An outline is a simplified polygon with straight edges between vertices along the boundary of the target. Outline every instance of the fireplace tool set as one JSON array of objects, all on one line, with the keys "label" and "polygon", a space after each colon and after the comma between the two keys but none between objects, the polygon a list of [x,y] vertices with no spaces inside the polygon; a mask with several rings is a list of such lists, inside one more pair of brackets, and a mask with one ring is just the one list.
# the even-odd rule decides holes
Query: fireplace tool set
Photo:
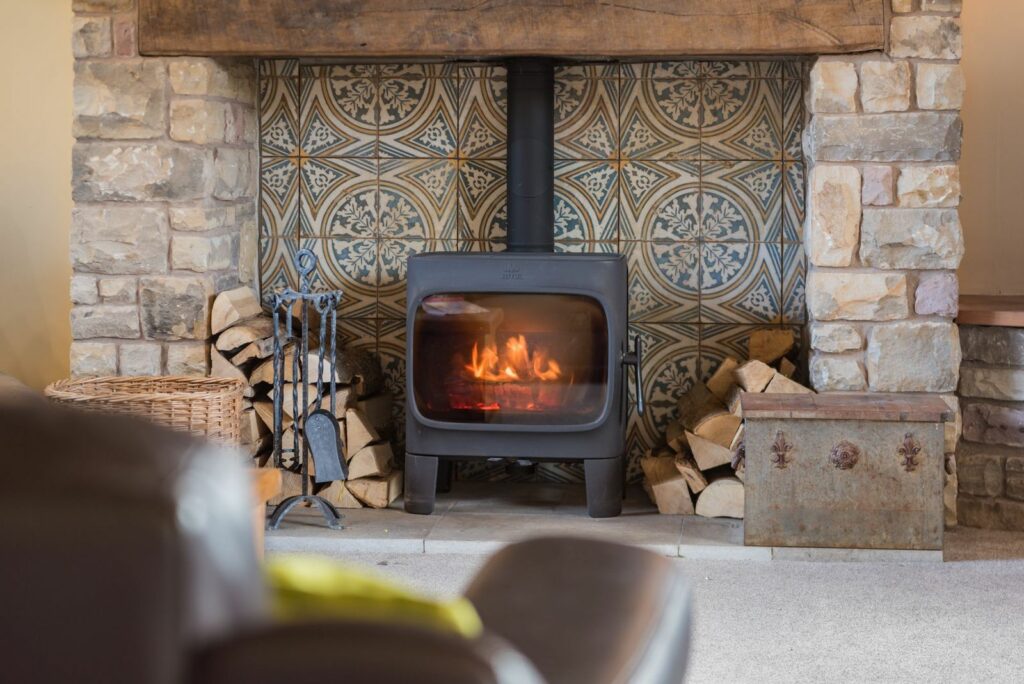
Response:
[{"label": "fireplace tool set", "polygon": [[[310,491],[310,464],[314,465],[313,479],[317,484],[347,479],[347,467],[343,455],[341,427],[337,418],[336,395],[337,309],[343,296],[340,290],[313,292],[311,284],[318,259],[310,249],[300,249],[293,258],[300,280],[300,290],[286,288],[273,294],[274,364],[274,403],[273,456],[276,467],[283,467],[286,455],[300,464],[301,494],[286,498],[274,510],[267,520],[267,529],[276,529],[287,514],[298,504],[308,503],[317,507],[331,529],[342,529],[341,515],[333,505]],[[286,391],[290,391],[291,418],[294,422],[292,446],[284,447]],[[315,329],[311,331],[311,316],[316,312]],[[311,332],[314,334],[313,357],[311,359]]]}]

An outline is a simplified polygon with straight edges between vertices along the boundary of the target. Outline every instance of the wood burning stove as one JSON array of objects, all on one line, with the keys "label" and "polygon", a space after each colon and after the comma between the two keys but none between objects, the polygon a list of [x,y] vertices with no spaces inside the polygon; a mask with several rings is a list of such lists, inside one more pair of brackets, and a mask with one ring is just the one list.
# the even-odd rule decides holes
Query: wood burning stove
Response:
[{"label": "wood burning stove", "polygon": [[497,253],[436,253],[411,256],[408,265],[407,352],[407,439],[405,507],[410,513],[432,513],[440,466],[454,459],[506,458],[533,461],[583,461],[589,513],[594,517],[615,516],[621,511],[627,408],[627,365],[636,369],[638,410],[642,412],[639,336],[627,349],[627,269],[623,255],[553,253],[553,65],[545,59],[514,60],[508,67],[508,251]]}]

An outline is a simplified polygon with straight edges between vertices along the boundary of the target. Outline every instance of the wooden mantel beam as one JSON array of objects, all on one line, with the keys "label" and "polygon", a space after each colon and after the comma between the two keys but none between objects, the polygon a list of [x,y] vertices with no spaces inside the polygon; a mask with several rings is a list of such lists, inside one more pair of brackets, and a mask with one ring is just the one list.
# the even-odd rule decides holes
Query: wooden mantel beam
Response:
[{"label": "wooden mantel beam", "polygon": [[883,0],[139,0],[139,42],[142,55],[167,55],[332,57],[352,59],[408,58],[415,59],[502,57],[516,55],[543,55],[577,58],[677,57],[687,55],[761,55],[841,53],[882,49],[885,40]]}]

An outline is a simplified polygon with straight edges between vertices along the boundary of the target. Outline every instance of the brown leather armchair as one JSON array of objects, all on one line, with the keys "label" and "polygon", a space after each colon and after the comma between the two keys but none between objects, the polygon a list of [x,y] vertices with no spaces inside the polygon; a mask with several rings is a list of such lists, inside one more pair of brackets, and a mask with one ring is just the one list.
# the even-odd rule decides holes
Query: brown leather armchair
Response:
[{"label": "brown leather armchair", "polygon": [[242,682],[249,684],[296,682],[495,684],[639,682],[656,684],[682,681],[688,648],[689,598],[683,581],[668,559],[628,546],[577,539],[541,539],[510,545],[490,559],[466,592],[485,621],[485,635],[473,640],[406,626],[341,621],[301,624],[272,622],[265,612],[265,588],[252,544],[247,481],[239,459],[193,439],[128,419],[83,414],[50,406],[35,396],[14,392],[0,398],[0,679],[13,682],[195,683]]}]

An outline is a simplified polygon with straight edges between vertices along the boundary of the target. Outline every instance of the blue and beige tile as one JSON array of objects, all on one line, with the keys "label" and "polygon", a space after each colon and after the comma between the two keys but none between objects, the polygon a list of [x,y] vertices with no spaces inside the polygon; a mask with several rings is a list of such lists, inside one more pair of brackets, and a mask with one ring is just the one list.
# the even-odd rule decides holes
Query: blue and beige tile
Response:
[{"label": "blue and beige tile", "polygon": [[299,82],[297,78],[264,78],[260,80],[259,88],[260,94],[260,143],[263,155],[284,156],[291,156],[299,154],[300,146],[299,111]]},{"label": "blue and beige tile", "polygon": [[458,104],[458,156],[463,159],[504,159],[506,155],[507,86],[504,68],[492,66],[468,66],[459,69]]},{"label": "blue and beige tile", "polygon": [[555,68],[554,117],[554,153],[556,159],[615,159],[618,155],[618,124],[619,120],[618,69],[617,65],[579,65]]},{"label": "blue and beige tile", "polygon": [[426,239],[455,240],[457,236],[457,162],[453,159],[400,159],[389,159],[380,161],[378,237],[389,239]]},{"label": "blue and beige tile", "polygon": [[554,222],[555,240],[609,241],[618,239],[619,212],[618,166],[614,162],[600,161],[563,161],[555,161],[554,204]]},{"label": "blue and beige tile", "polygon": [[377,314],[380,318],[405,318],[407,303],[406,297],[407,286],[407,260],[411,255],[429,252],[447,252],[456,251],[455,240],[421,239],[412,239],[382,239],[378,241],[379,280],[377,286],[378,307]]},{"label": "blue and beige tile", "polygon": [[776,79],[738,79],[709,79],[701,81],[701,112],[700,155],[702,159],[750,160],[781,158],[781,108],[780,99],[781,81]]},{"label": "blue and beige tile", "polygon": [[260,211],[261,215],[260,235],[265,236],[275,236],[298,237],[300,183],[299,178],[298,160],[293,157],[270,157],[266,156],[261,159],[260,181],[261,201]]},{"label": "blue and beige tile", "polygon": [[706,241],[721,242],[757,242],[778,241],[781,237],[782,219],[783,169],[781,162],[703,162],[701,177],[701,238]]},{"label": "blue and beige tile", "polygon": [[380,157],[449,158],[456,157],[457,141],[457,81],[453,66],[445,70],[445,65],[389,65],[381,68],[379,87],[379,120],[378,139]]},{"label": "blue and beige tile", "polygon": [[777,243],[703,243],[701,249],[700,322],[762,323],[779,323],[781,319],[781,245]]},{"label": "blue and beige tile", "polygon": [[503,240],[507,233],[507,174],[504,162],[499,160],[460,160],[458,165],[459,219],[459,241],[486,241]]},{"label": "blue and beige tile", "polygon": [[801,162],[786,162],[784,169],[785,177],[783,199],[783,240],[787,242],[800,242],[803,238],[803,225],[805,217],[805,165]]},{"label": "blue and beige tile", "polygon": [[378,231],[378,193],[377,184],[378,163],[376,159],[308,157],[301,160],[301,191],[302,195],[300,221],[302,235],[324,238],[333,237],[361,238],[366,239],[375,237]]},{"label": "blue and beige tile", "polygon": [[699,319],[700,247],[698,242],[676,242],[624,241],[619,244],[619,251],[626,256],[628,272],[629,316],[631,321],[646,322],[695,322]]},{"label": "blue and beige tile", "polygon": [[783,322],[789,324],[803,324],[807,321],[805,298],[807,259],[804,245],[798,242],[784,242],[782,246],[783,267],[782,294],[782,310]]},{"label": "blue and beige tile", "polygon": [[554,244],[554,252],[559,253],[596,254],[614,254],[618,253],[618,242],[612,242],[586,241],[574,240],[556,240]]},{"label": "blue and beige tile", "polygon": [[377,155],[377,133],[380,103],[376,72],[378,67],[370,65],[301,67],[300,119],[301,152],[306,156],[354,157],[373,157]]},{"label": "blue and beige tile", "polygon": [[621,84],[620,144],[622,159],[698,159],[700,152],[701,81],[696,79],[624,79]]},{"label": "blue and beige tile", "polygon": [[695,240],[699,238],[699,201],[700,163],[684,161],[623,161],[620,170],[620,240]]},{"label": "blue and beige tile", "polygon": [[731,357],[742,361],[749,357],[749,338],[756,330],[776,329],[780,326],[750,325],[738,325],[734,323],[710,323],[701,325],[700,338],[700,378],[705,381],[712,375],[724,359]]},{"label": "blue and beige tile", "polygon": [[803,159],[802,138],[805,114],[803,99],[803,88],[801,80],[787,79],[782,82],[782,134],[783,154],[785,159]]},{"label": "blue and beige tile", "polygon": [[378,241],[374,239],[343,237],[314,239],[314,250],[320,259],[319,272],[325,288],[342,290],[342,302],[338,316],[365,318],[376,316],[377,309],[378,269]]}]

